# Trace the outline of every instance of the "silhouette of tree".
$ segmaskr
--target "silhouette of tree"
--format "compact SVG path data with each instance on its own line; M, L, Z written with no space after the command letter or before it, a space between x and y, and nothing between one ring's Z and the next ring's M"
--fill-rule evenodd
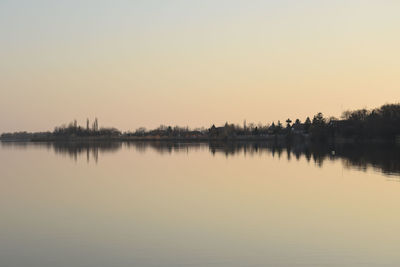
M312 123L313 126L321 126L321 127L325 125L326 121L321 112L320 112L315 115L314 115Z
M311 121L309 117L307 117L304 124L304 129L306 133L309 133L309 130L311 126Z

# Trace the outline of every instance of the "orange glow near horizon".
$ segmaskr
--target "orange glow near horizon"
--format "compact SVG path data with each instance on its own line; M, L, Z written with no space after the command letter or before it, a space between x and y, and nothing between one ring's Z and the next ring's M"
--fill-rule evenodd
M133 130L141 126L152 128L161 124L197 127L228 122L241 124L245 118L249 122L266 124L273 121L306 117L322 111L326 116L339 116L346 109L373 108L386 103L400 102L400 34L400 3L396 1L336 1L329 4L311 0L300 3L293 1L278 4L273 1L256 1L251 4L241 1L202 1L198 3L179 3L175 0L156 3L152 1L108 4L104 2L63 2L42 1L24 4L7 1L0 4L0 132L26 130L30 131L51 130L56 126L77 119L82 126L87 119L98 117L101 126L114 126L122 130Z

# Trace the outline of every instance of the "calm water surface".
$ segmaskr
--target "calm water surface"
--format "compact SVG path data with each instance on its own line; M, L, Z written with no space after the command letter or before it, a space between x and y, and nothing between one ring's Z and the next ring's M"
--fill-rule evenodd
M398 148L375 149L370 151L348 148L278 148L255 145L225 145L175 144L170 145L150 144L38 144L0 143L0 267L88 267L111 266L115 267L140 266L202 266L400 266L400 165Z

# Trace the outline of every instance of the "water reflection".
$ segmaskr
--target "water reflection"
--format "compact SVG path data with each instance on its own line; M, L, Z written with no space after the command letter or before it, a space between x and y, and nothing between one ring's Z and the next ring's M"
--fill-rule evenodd
M34 148L52 150L59 155L66 155L75 160L81 159L83 155L87 162L93 160L98 163L100 153L116 152L123 147L136 150L137 152L146 153L146 151L151 150L161 154L184 153L195 152L199 150L208 150L213 155L222 154L227 157L231 157L239 155L249 156L262 155L271 155L272 157L285 158L288 160L300 160L303 156L308 162L313 162L318 166L322 168L324 161L341 160L346 168L350 168L365 171L370 168L388 175L400 176L400 147L388 144L372 145L339 144L329 145L305 144L281 144L265 142L263 143L238 142L230 143L189 143L167 142L56 142L52 143L48 142L44 143L36 142L0 142L3 148L21 149Z
M122 148L122 143L118 142L2 142L2 148L8 148L23 149L34 148L52 150L57 154L62 155L66 155L72 158L77 161L78 160L78 156L85 155L88 163L92 159L98 163L99 153L108 152L115 152Z

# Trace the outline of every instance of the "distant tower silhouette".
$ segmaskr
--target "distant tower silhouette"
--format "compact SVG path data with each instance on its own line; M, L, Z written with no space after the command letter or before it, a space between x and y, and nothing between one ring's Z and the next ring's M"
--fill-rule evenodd
M89 130L89 120L87 117L86 126L86 130Z

